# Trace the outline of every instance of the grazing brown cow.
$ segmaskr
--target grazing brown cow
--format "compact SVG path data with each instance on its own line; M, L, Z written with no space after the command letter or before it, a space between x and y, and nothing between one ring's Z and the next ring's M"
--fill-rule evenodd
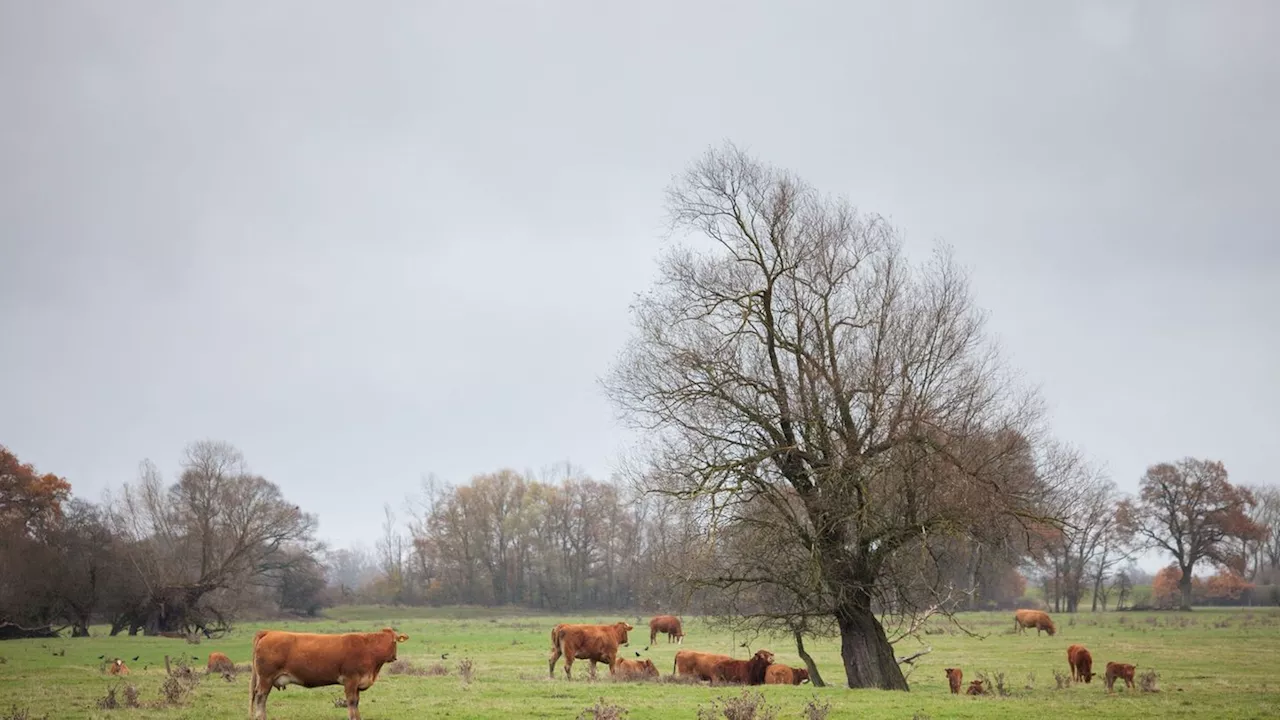
M655 678L659 677L659 672L651 659L646 658L642 660L619 659L615 662L614 669L616 677L627 680L634 679Z
M1043 611L1023 609L1015 611L1015 632L1025 633L1025 628L1036 627L1038 636L1042 630L1051 636L1055 635L1056 629L1049 615Z
M1135 665L1112 662L1108 662L1106 666L1105 678L1106 688L1108 692L1112 692L1114 683L1117 678L1123 679L1126 687L1131 689L1135 688L1134 681Z
M596 662L606 663L613 675L618 647L629 645L628 632L634 629L634 625L624 622L619 622L611 625L557 624L551 632L553 648L549 661L549 675L554 679L554 666L560 657L564 656L564 669L567 679L571 679L571 667L575 659L590 660L590 677L596 677Z
M130 671L122 659L117 658L111 662L108 668L108 674L113 675L128 675Z
M680 650L676 653L673 665L673 675L695 676L700 680L711 680L715 665L721 661L732 660L732 656L689 650Z
M661 632L667 634L667 639L670 644L674 640L677 644L681 644L684 636L681 621L674 616L668 615L660 615L652 618L650 622L650 645L655 644L657 635Z
M324 634L260 630L253 639L251 693L251 717L257 720L266 720L266 699L273 688L282 689L291 684L309 688L337 685L343 685L350 720L360 720L359 703L360 692L369 689L374 683L382 666L397 659L397 646L409 637L386 627L381 632L367 633Z
M775 663L768 666L765 673L764 684L782 684L799 685L809 679L808 673L807 669L790 667L784 664Z
M1087 684L1091 682L1091 678L1096 674L1091 671L1092 663L1092 655L1085 646L1078 644L1068 646L1067 654L1073 681L1082 681Z
M216 651L209 654L207 665L207 673L222 672L234 672L235 668L234 664L227 655Z
M959 694L962 683L963 674L961 668L946 668L945 673L949 683L951 694Z
M966 692L969 695L982 695L985 693L984 684L982 680L972 680Z
M732 659L719 661L713 668L712 677L712 684L719 682L735 684L756 685L764 684L767 669L773 662L774 656L771 652L762 649L757 651L749 660L742 660Z

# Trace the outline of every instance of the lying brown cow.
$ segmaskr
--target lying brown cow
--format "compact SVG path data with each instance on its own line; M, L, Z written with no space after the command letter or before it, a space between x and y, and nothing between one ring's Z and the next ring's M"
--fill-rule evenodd
M1092 664L1092 655L1085 646L1078 644L1071 644L1067 650L1067 654L1073 681L1082 681L1087 684L1091 682L1091 678L1095 675L1091 670Z
M567 679L571 679L571 667L575 659L590 660L590 677L596 677L596 662L606 663L613 675L618 647L629 645L628 632L635 627L625 622L619 622L611 625L557 624L551 632L553 648L549 661L549 675L554 679L554 667L560 656L564 657L564 669Z
M966 692L969 695L983 695L985 692L984 684L982 680L972 680Z
M1112 692L1116 678L1123 679L1126 687L1132 690L1135 686L1134 681L1135 665L1118 663L1112 662L1108 662L1106 666L1105 677L1106 688L1108 692Z
M963 674L961 668L946 668L945 673L949 683L950 691L953 694L959 694L962 683Z
M1037 636L1043 630L1050 636L1055 635L1056 629L1049 615L1043 611L1023 609L1015 611L1015 632L1025 633L1025 629L1033 627L1037 628Z
M808 680L809 678L807 669L801 668L793 668L784 664L775 663L768 666L765 673L764 684L780 684L799 685Z
M227 655L216 651L209 654L206 673L225 672L234 672L235 668L234 664Z
M122 659L117 658L110 663L107 670L108 674L113 675L128 675L130 671Z
M627 680L636 679L655 678L659 677L659 672L650 658L639 660L619 659L615 662L613 670L617 678Z
M714 666L712 674L712 682L752 685L763 685L768 666L773 663L774 656L771 652L762 649L758 651L748 660L729 659L720 661Z
M654 644L659 632L666 633L669 644L672 640L681 645L684 635L681 622L676 616L666 615L659 615L651 619L650 624L650 645Z
M397 646L409 637L386 627L381 632L367 633L323 634L260 630L253 640L251 692L251 718L265 720L267 698L272 688L282 689L291 684L309 688L337 685L343 685L350 720L360 720L359 705L360 692L369 689L374 683L382 666L397 659Z
M715 666L720 662L734 659L728 655L689 650L681 650L676 653L673 665L673 675L695 676L700 680L711 680Z

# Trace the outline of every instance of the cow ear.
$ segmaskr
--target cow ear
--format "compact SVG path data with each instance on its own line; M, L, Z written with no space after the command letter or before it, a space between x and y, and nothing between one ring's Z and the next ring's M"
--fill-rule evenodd
M399 634L396 638L397 642L403 643L409 639L406 634Z

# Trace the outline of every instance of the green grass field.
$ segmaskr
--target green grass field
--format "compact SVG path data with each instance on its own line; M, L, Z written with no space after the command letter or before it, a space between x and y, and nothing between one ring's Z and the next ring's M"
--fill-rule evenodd
M218 675L205 677L183 707L147 708L160 698L165 653L203 667L209 651L223 651L237 663L248 663L252 633L263 627L324 632L372 631L391 624L410 636L398 655L420 669L441 662L449 672L444 677L381 674L376 684L362 695L361 710L367 720L435 718L573 718L600 697L627 709L631 720L697 717L698 708L716 698L740 694L744 689L660 682L630 683L612 682L602 665L599 681L588 681L585 661L574 665L575 680L566 682L559 664L555 681L546 676L550 626L559 621L597 622L636 621L635 615L545 616L465 608L439 610L359 607L334 609L320 621L245 624L229 637L196 645L170 639L99 635L85 639L11 641L0 643L0 718L10 719L13 706L30 711L30 718L247 718L249 673L241 672L230 683ZM1280 612L1274 608L1183 613L1124 613L1057 615L1058 636L1013 635L1011 613L970 614L963 619L986 638L972 638L941 625L921 639L934 650L917 661L909 693L770 685L758 688L782 718L802 718L811 698L831 704L830 718L1043 718L1280 718L1280 682L1274 675L1280 655ZM1053 670L1066 671L1065 647L1078 641L1091 648L1099 674L1110 659L1159 672L1159 693L1120 691L1108 696L1099 676L1092 684L1056 689ZM346 711L332 704L341 688L302 689L295 686L270 694L269 718L346 718ZM1009 697L951 696L942 668L960 666L967 681L979 672L1005 672ZM700 621L687 619L685 647L746 656L731 634L708 632ZM816 640L806 643L828 682L843 683L837 642ZM670 671L676 646L661 640L646 653L647 625L633 633L630 649L653 659L665 677ZM99 710L96 703L112 686L136 685L143 709ZM802 665L789 640L759 638L751 647L771 649L782 663ZM133 672L125 679L106 675L98 655L123 657ZM458 661L472 659L475 679L468 685L459 678ZM908 639L899 645L900 656L920 648Z

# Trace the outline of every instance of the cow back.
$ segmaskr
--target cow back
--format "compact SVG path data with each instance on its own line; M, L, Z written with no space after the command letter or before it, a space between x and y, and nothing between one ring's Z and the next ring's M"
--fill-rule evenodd
M301 633L282 631L261 631L255 636L253 660L255 672L273 682L277 677L288 676L290 682L308 688L337 684L351 678L359 678L362 684L372 684L383 664L396 659L396 635L391 632L331 634Z

